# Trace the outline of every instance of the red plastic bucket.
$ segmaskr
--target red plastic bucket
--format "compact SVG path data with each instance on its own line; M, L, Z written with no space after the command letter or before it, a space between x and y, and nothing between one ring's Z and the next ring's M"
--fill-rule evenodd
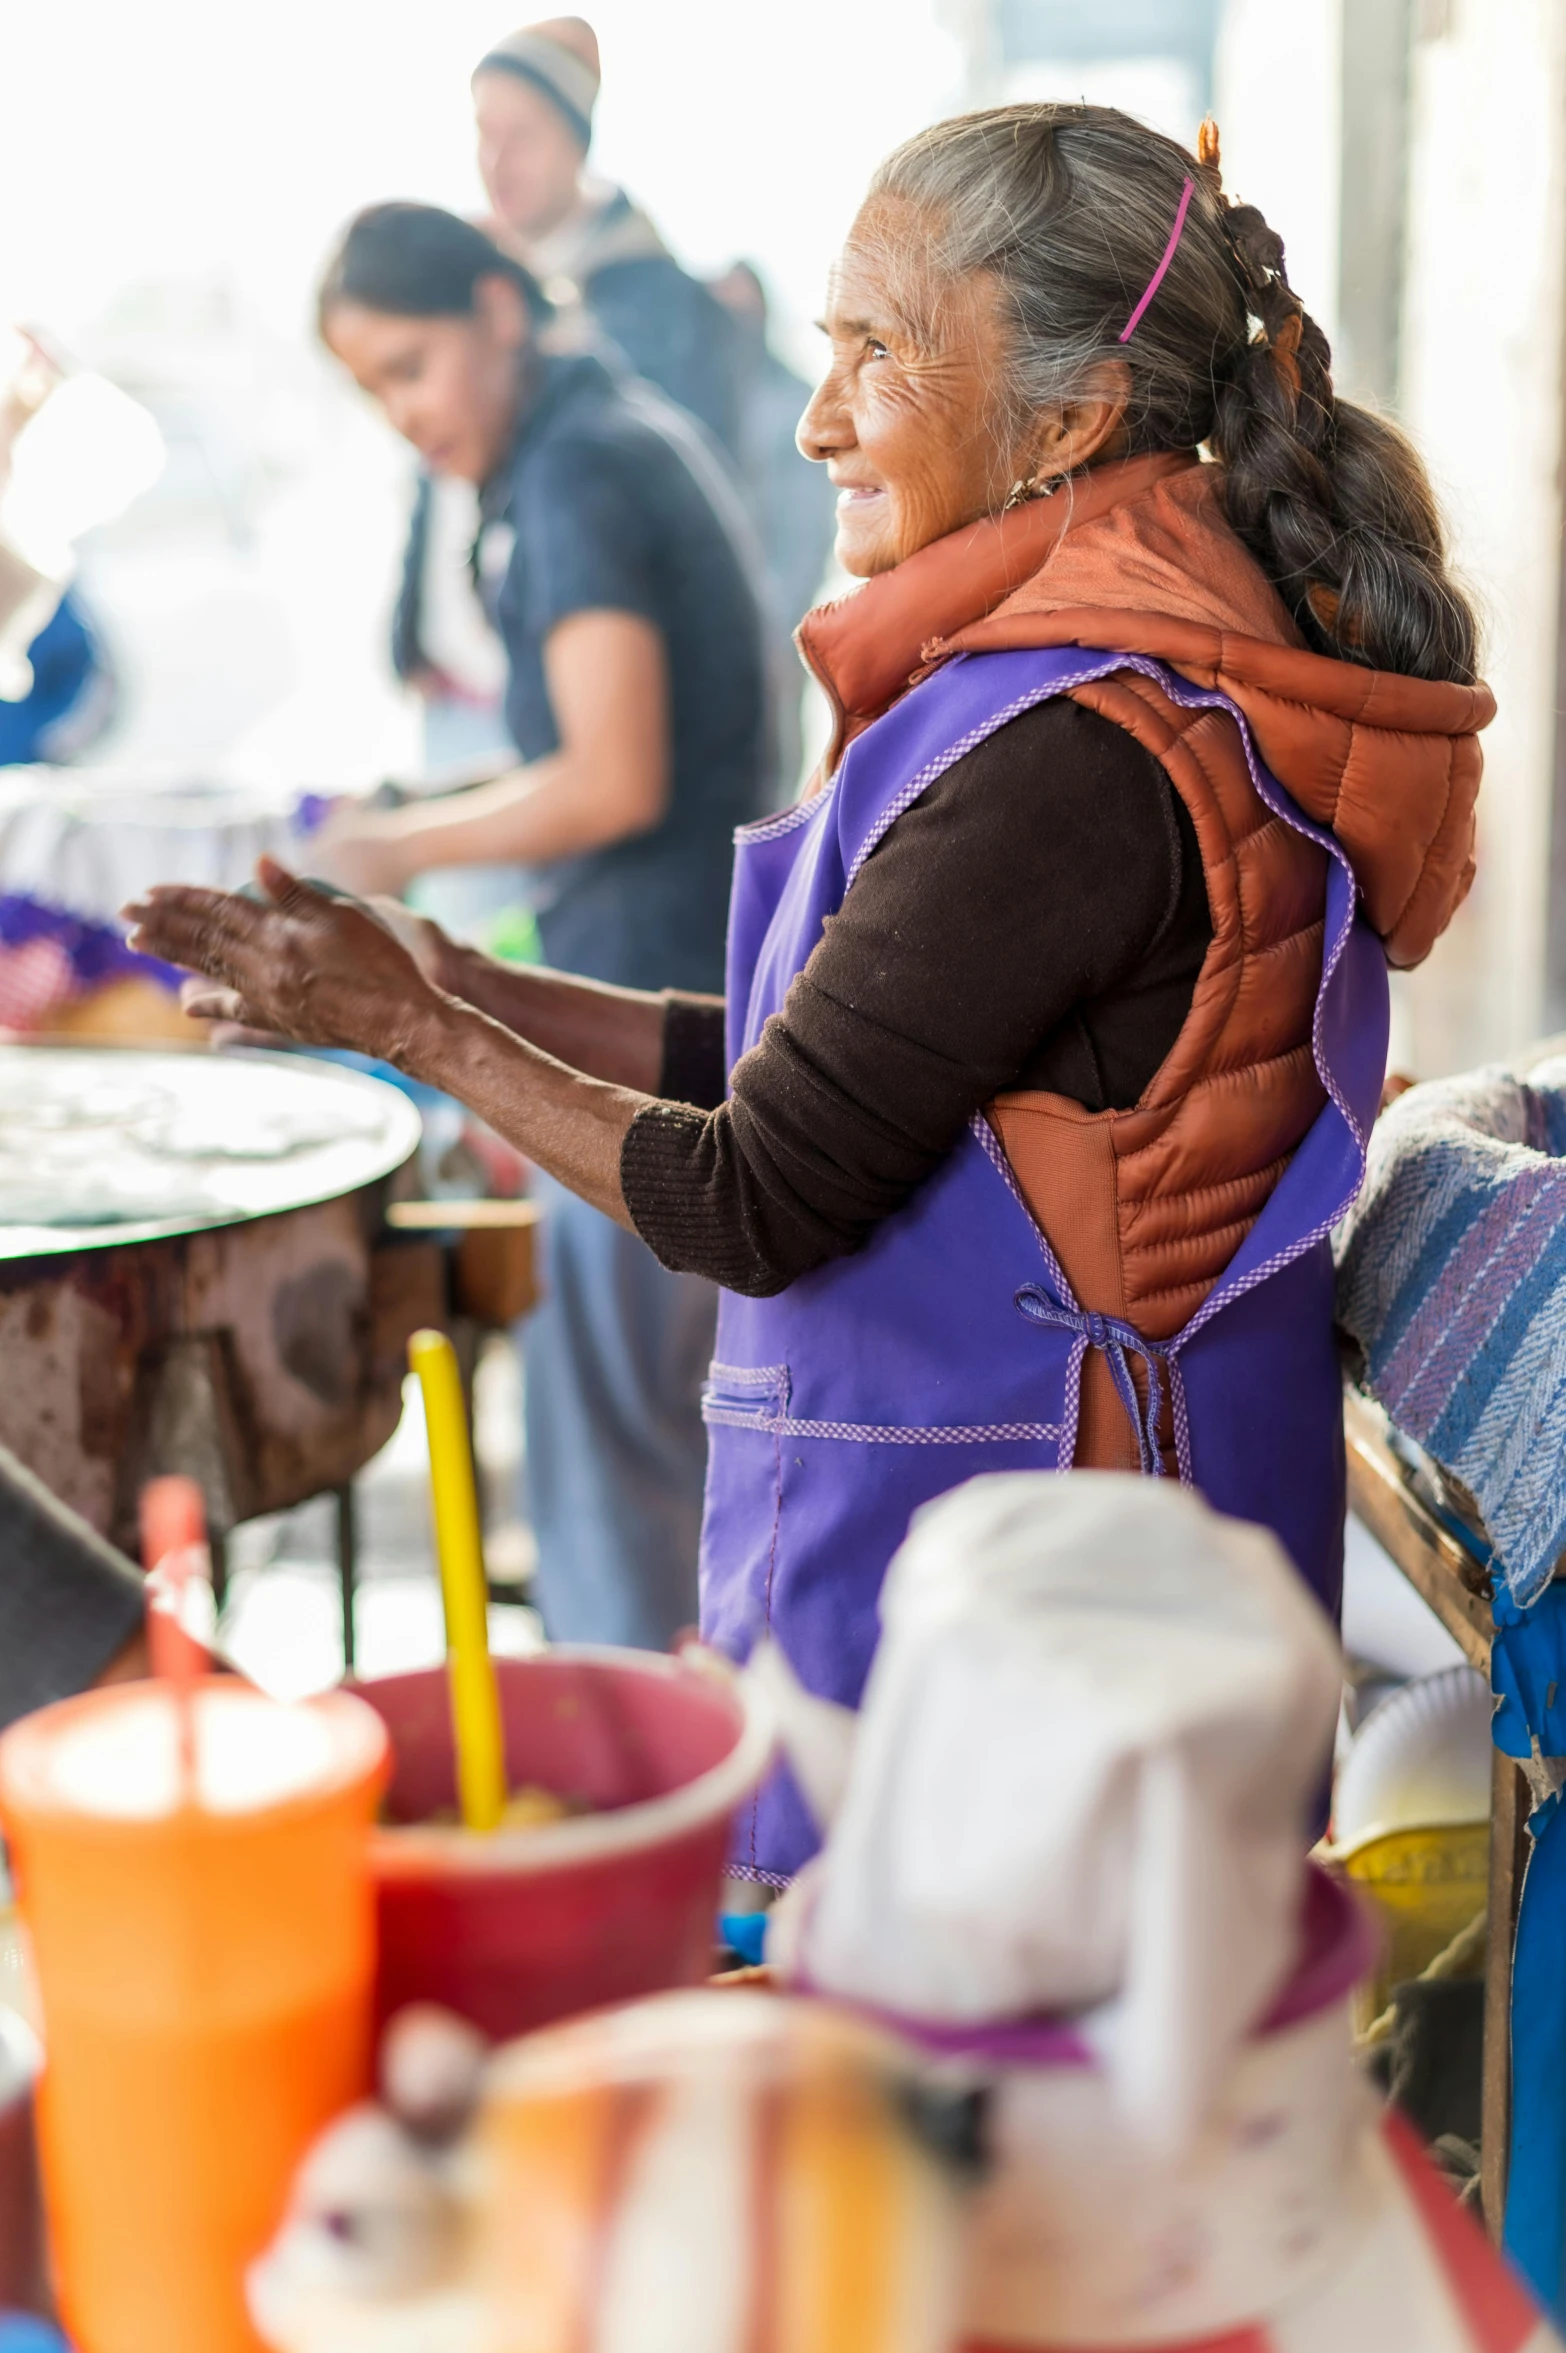
M633 1650L560 1648L529 1659L497 1661L510 1784L536 1784L594 1810L556 1824L478 1836L427 1820L456 1798L447 1681L443 1667L356 1686L388 1727L395 1759L383 1826L372 1837L380 1947L377 2005L382 2019L412 2000L441 2002L499 2040L588 2008L701 1981L708 1975L732 1816L767 1767L772 1734L750 1689L708 1653L672 1658Z

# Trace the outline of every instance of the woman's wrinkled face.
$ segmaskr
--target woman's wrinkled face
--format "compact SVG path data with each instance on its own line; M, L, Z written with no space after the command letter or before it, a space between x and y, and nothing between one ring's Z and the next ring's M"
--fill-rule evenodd
M526 309L519 292L508 279L482 280L475 290L476 311L470 316L411 318L381 312L351 301L334 303L324 324L328 346L432 472L483 484L504 457L514 431L518 402L518 367L528 336Z
M831 366L800 421L799 445L806 455L825 464L838 490L836 555L847 572L866 577L891 568L925 545L990 511L1003 500L1010 476L1009 454L996 409L1005 343L996 283L984 274L939 285L922 259L929 245L928 225L916 206L884 197L865 206L832 276L823 327L831 342Z

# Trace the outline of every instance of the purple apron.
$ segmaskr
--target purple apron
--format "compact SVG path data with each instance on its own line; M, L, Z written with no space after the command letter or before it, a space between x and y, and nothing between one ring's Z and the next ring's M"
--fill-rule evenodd
M1225 707L1239 725L1255 787L1270 809L1329 852L1324 967L1313 1023L1314 1058L1329 1097L1225 1275L1180 1333L1154 1344L1117 1319L1082 1312L983 1118L859 1253L824 1264L771 1299L721 1295L716 1358L703 1402L710 1449L702 1554L702 1624L709 1641L739 1659L769 1630L809 1690L857 1706L877 1638L877 1599L885 1570L917 1507L978 1473L1071 1466L1085 1351L1101 1348L1136 1426L1145 1470L1162 1468L1153 1434L1162 1397L1171 1403L1181 1474L1222 1511L1272 1527L1330 1613L1339 1605L1345 1496L1340 1381L1333 1339L1330 1230L1357 1193L1384 1074L1389 1000L1382 946L1357 911L1352 869L1334 837L1308 821L1260 761L1239 710L1148 658L1069 647L961 656L932 675L857 739L820 795L738 833L728 964L729 1062L754 1046L876 842L945 769L1023 709L1115 671L1141 671L1180 705ZM777 1773L739 1825L735 1869L780 1885L815 1851L817 1832L786 1771ZM1144 1366L1148 1401L1138 1402L1130 1362Z

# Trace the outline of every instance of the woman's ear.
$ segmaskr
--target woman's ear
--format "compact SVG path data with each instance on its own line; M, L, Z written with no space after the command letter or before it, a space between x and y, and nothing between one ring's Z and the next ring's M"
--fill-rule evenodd
M520 289L510 277L496 273L479 279L474 286L475 312L493 340L507 351L522 351L530 341L532 330L525 300Z
M1034 443L1034 471L1043 479L1073 471L1098 459L1121 455L1125 438L1124 420L1131 389L1130 370L1123 361L1105 361L1091 373L1078 396L1042 420Z

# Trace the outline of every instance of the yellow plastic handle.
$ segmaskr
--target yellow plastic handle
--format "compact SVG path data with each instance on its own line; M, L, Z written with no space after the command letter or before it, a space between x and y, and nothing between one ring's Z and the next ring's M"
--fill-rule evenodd
M444 1604L460 1812L466 1828L486 1832L498 1826L507 1798L504 1744L497 1685L488 1646L487 1591L477 1497L466 1413L455 1353L445 1335L425 1329L409 1339L409 1361L421 1384L428 1436L433 1518Z

